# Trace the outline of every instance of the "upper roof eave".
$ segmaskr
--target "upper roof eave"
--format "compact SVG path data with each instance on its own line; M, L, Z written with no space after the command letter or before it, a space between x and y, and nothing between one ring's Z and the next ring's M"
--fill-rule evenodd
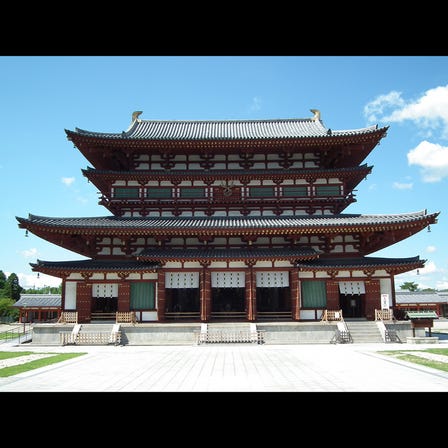
M206 230L236 230L283 229L309 229L350 227L351 228L368 226L372 227L388 225L397 225L424 221L429 224L436 223L439 212L429 214L425 210L421 211L401 214L377 215L343 214L328 216L289 216L283 217L271 216L237 217L156 217L137 218L109 216L97 217L76 217L66 218L48 217L29 214L29 219L16 217L20 228L27 228L37 226L66 229L71 228L90 230L134 230L138 232L144 232L149 229L154 229L166 231L184 231L201 229Z
M379 127L375 125L362 128L347 130L332 130L324 126L321 120L309 119L273 119L269 120L203 120L199 121L187 120L173 120L169 121L155 120L138 120L126 131L119 133L113 133L95 132L77 128L73 131L65 129L68 139L77 139L81 138L106 140L168 141L230 141L247 140L260 141L273 140L334 139L379 134L385 134L389 127Z

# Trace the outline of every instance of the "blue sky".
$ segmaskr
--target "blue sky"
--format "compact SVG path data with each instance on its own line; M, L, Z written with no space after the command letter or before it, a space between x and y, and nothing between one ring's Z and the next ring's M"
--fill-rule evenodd
M307 118L312 116L310 109L319 109L325 126L334 129L354 129L373 124L390 126L388 134L364 161L373 167L372 173L358 186L356 193L357 202L349 206L344 212L370 214L405 213L426 209L430 212L441 212L438 224L371 256L410 257L418 255L427 261L426 268L396 276L396 287L407 281L417 282L420 288L448 289L448 219L446 193L448 173L448 57L442 56L181 56L0 56L0 150L0 185L2 190L0 271L17 273L22 287L58 285L61 279L33 273L29 264L39 259L52 261L82 259L79 255L56 246L31 234L26 239L24 230L18 228L16 216L27 217L29 213L46 216L101 216L111 214L98 203L97 189L80 172L90 164L67 139L64 130L77 128L102 132L121 132L129 127L133 111L143 111L141 119L174 120Z

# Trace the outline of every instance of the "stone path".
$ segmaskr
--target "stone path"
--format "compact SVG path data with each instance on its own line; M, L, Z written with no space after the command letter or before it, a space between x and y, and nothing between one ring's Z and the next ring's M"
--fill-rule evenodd
M0 378L0 392L13 391L118 392L267 392L338 392L448 392L448 373L397 359L380 352L393 350L412 351L412 347L407 347L402 344L318 344L279 346L243 344L215 344L200 346L98 346L34 347L35 352L63 353L86 352L85 355L6 378ZM14 351L29 350L33 348L20 346L8 348ZM418 351L435 346L418 346Z

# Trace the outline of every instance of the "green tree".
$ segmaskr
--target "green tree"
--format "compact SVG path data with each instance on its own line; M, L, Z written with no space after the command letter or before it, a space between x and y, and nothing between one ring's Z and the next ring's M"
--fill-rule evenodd
M12 306L15 302L13 299L9 298L0 298L0 316L13 316L17 318L19 314L19 310L16 308L12 308Z
M23 288L20 286L18 277L15 273L11 273L8 277L6 281L5 286L3 290L4 292L3 296L11 299L15 302L20 299L20 293L22 292Z
M62 282L60 285L56 287L52 286L45 286L37 288L30 288L24 289L23 288L22 293L29 294L62 294Z
M2 289L6 286L5 285L7 279L6 276L3 271L0 270L0 289Z
M418 284L417 284L414 282L406 282L400 285L400 289L404 290L408 290L412 292L420 290L418 288Z

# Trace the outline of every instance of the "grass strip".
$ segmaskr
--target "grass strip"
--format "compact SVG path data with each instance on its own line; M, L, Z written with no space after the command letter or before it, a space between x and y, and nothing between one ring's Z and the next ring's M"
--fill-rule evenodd
M421 357L407 353L399 353L394 356L399 359L417 364L432 368L446 372L448 372L448 363L434 360L431 360Z
M0 340L6 340L18 338L20 336L24 334L22 330L21 332L16 332L10 333L12 332L7 333L7 332L0 333Z
M0 370L0 377L8 377L39 368L64 361L86 354L87 353L66 353L62 354L56 354L53 356L40 359L21 364L14 366L6 367ZM34 354L34 352L22 352L17 356L21 356L30 354ZM7 359L7 357L2 359ZM2 355L1 351L0 355Z
M426 349L425 351L430 353L443 355L448 356L448 348L428 348L430 349Z
M17 352L11 352L3 351L5 352L0 352L0 360L1 360L18 357L28 355L34 354L35 353L31 351Z

